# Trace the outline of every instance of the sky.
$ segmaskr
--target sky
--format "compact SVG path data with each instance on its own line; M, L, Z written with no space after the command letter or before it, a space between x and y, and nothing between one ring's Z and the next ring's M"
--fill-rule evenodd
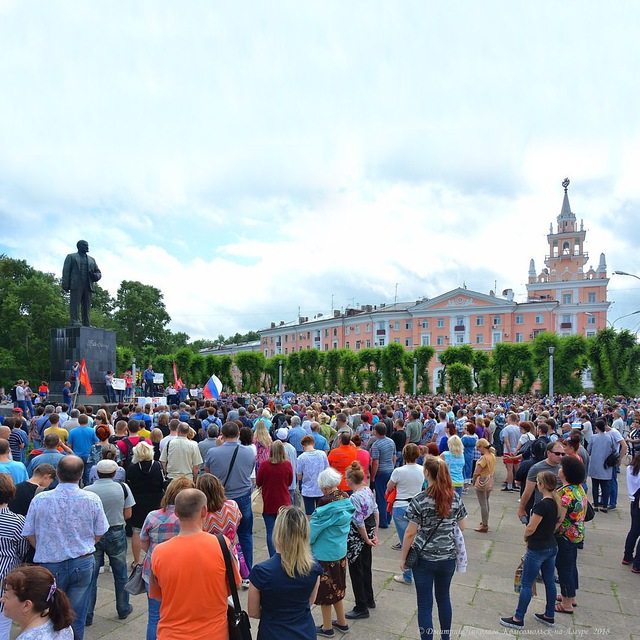
M100 283L115 296L121 280L136 280L161 288L173 331L186 331L192 339L225 336L350 306L433 297L460 286L485 293L511 288L523 302L530 258L542 270L549 226L561 211L563 179L568 176L571 208L587 230L586 246L594 269L604 251L608 269L640 274L640 180L640 88L635 80L640 63L638 2L479 2L277 1L263 2L84 0L0 0L0 252L60 276L64 257L84 238L104 275ZM609 321L640 309L640 281L611 275ZM617 321L616 326L639 330L639 315Z

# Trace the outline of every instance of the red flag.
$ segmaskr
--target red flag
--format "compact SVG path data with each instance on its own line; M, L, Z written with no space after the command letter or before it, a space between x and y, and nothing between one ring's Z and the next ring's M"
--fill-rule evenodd
M184 385L180 377L179 379L177 373L177 369L175 361L174 360L173 363L174 385L174 386L176 390L180 390Z
M92 389L86 364L85 359L83 358L80 365L79 381L84 387L87 395L92 395Z

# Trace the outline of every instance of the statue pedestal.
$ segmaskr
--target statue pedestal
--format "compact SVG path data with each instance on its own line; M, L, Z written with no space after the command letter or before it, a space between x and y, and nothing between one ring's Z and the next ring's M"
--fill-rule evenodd
M95 404L104 402L106 393L105 382L106 371L116 371L116 332L96 328L80 326L52 329L50 337L50 377L49 381L50 391L54 399L61 400L64 383L69 380L70 370L76 361L80 362L85 359L93 394L87 398L84 387L80 386L77 404L89 401Z

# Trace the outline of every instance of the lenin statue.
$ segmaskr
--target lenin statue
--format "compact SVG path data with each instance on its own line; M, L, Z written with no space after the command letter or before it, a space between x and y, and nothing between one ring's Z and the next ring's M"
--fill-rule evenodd
M63 290L70 293L70 318L72 326L90 326L90 314L92 294L95 290L94 283L101 279L101 273L94 259L88 255L89 247L87 241L81 240L77 242L78 252L67 255L64 263L62 277L62 286ZM82 322L78 320L79 308L81 306Z

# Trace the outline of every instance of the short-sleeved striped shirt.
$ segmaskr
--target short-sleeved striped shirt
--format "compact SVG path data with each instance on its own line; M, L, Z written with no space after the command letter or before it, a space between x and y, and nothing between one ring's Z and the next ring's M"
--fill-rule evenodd
M180 521L175 513L175 509L173 505L169 505L165 510L160 509L152 511L147 515L140 533L140 537L141 541L149 541L149 547L143 563L143 579L149 584L151 569L151 559L153 550L157 545L174 537L180 532Z
M19 514L14 514L7 506L0 509L0 585L8 573L22 562L26 556L29 544L22 534L25 521L25 517ZM0 600L0 611L4 611L4 605Z
M371 459L379 461L378 471L391 473L394 470L393 457L396 453L396 446L393 440L385 436L382 438L376 438L370 449Z

